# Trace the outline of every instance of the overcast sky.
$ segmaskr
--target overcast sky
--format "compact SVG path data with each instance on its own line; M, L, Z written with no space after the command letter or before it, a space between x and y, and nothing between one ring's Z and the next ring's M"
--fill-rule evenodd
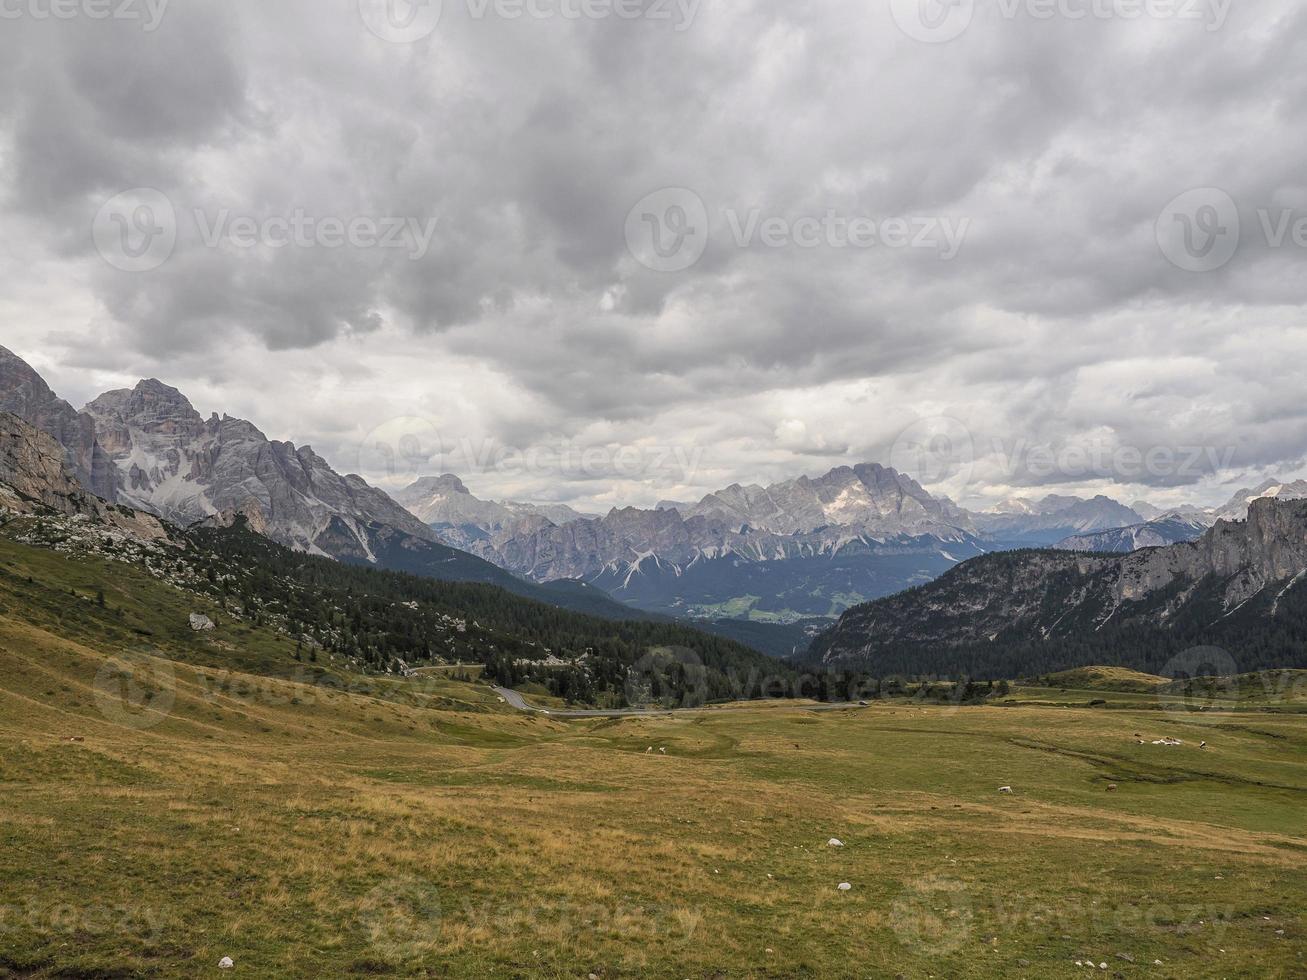
M2 0L0 13L0 342L27 358L73 404L153 375L185 391L200 411L235 414L388 487L451 469L479 496L566 501L588 509L693 497L733 482L768 482L868 460L901 466L932 488L969 502L1058 491L1212 503L1269 475L1301 475L1307 450L1307 12L1297 0L956 0L523 0L277 0Z

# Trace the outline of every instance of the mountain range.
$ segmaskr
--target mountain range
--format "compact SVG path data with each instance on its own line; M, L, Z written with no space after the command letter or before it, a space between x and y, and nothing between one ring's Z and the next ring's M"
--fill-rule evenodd
M506 515L499 504L479 506L457 479L448 475L418 483L397 495L401 501L419 501L438 490L440 522L431 526L440 538L534 581L583 580L641 609L694 618L744 617L764 622L795 623L835 615L853 603L930 579L960 561L984 552L967 514L948 501L934 498L911 478L875 464L836 468L818 479L805 477L767 487L735 485L704 497L699 503L655 509L615 508L602 518L571 514L563 524L520 508ZM465 523L450 523L451 512Z
M754 642L772 650L792 650L850 608L932 581L962 563L990 553L1031 547L1119 554L1196 539L1217 519L1242 519L1256 500L1307 498L1307 482L1270 482L1239 492L1222 508L1163 510L1142 502L1129 507L1106 496L1012 498L985 512L967 510L930 493L908 475L871 462L764 486L735 484L691 502L662 502L656 509L616 508L599 517L563 505L480 500L453 474L425 477L391 496L356 475L341 475L310 447L270 439L251 422L225 415L202 417L180 391L156 379L105 393L77 412L19 357L0 347L0 406L53 438L71 478L106 503L118 503L178 525L230 526L240 521L286 547L335 559L450 580L487 582L561 606L616 617L663 615L750 625ZM787 627L767 642L757 631L774 624Z

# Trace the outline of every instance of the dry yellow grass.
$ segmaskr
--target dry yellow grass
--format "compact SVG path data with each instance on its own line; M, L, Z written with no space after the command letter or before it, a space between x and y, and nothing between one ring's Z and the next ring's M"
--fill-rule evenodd
M121 687L109 666L126 653L0 614L0 977L209 976L229 954L239 976L645 977L1072 976L1088 958L1133 977L1302 977L1307 891L1307 722L1301 715L1018 706L951 709L891 703L822 714L786 705L676 717L565 721L509 712L485 688L422 680L352 694L235 672L196 662L133 660L136 687ZM1178 749L1138 744L1134 731L1184 739Z

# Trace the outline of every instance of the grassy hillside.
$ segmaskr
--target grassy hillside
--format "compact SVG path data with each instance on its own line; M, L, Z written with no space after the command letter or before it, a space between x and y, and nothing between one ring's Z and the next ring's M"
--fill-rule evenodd
M1046 686L1078 689L1144 693L1155 692L1169 682L1166 678L1120 667L1088 666L1046 675L1040 682Z
M1109 963L1109 975L1300 977L1307 943L1307 717L1025 705L949 708L889 702L823 713L776 705L616 720L563 721L509 712L489 688L437 678L365 678L327 667L309 684L285 639L257 626L192 634L184 621L194 601L134 570L5 545L0 559L0 977L185 977L214 975L220 956L234 957L237 976L645 977L1074 976L1076 960ZM1182 739L1178 747L1140 745L1135 732Z

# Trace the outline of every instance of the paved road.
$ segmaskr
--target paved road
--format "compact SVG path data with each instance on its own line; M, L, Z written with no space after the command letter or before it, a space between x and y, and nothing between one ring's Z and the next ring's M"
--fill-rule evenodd
M495 686L493 690L511 706L519 710L564 718L654 716L691 713L749 710L755 706L660 709L547 709L530 705L519 692ZM802 705L806 710L819 711L835 710L863 706L850 703Z

